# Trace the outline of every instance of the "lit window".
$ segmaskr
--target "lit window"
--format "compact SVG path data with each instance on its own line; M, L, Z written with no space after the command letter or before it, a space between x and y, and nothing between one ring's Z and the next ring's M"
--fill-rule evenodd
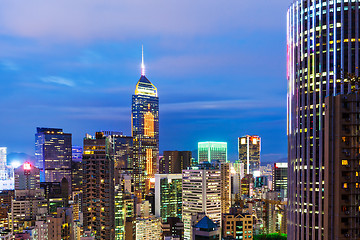
M343 183L343 188L347 189L348 188L348 184L347 183Z
M348 165L348 160L342 160L342 165Z

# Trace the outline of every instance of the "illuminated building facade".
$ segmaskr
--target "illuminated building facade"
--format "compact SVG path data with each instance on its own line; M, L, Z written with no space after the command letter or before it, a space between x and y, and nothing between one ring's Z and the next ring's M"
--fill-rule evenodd
M7 148L5 147L0 147L0 191L5 190L13 190L14 188L14 170L11 166L7 166Z
M244 165L244 174L254 174L255 171L260 171L260 160L261 142L261 138L258 136L253 135L255 136L245 135L247 136L240 137L238 140L239 162L243 163Z
M162 218L163 222L167 222L167 218L174 217L182 218L182 174L155 174L155 215Z
M14 170L15 182L15 190L29 190L40 189L40 170L28 162L25 162L24 164Z
M351 93L349 94L340 94L336 96L328 96L325 100L325 117L324 136L325 147L324 151L325 165L325 176L324 207L326 210L324 214L325 226L329 226L325 230L325 239L360 239L360 204L359 200L360 192L359 157L360 147L360 135L359 131L360 127L359 115L360 109L360 97L359 93Z
M150 179L154 178L156 172L159 153L159 100L157 90L157 88L146 78L145 73L144 61L142 61L142 69L141 76L136 86L135 94L132 97L132 126L133 148L133 170L134 192L140 203L144 198L150 188Z
M223 217L223 229L222 227L223 233L222 237L233 237L233 239L245 239L252 240L253 238L253 219L254 219L253 215L240 213L228 213L230 214L225 214Z
M273 187L273 191L274 191L278 192L281 199L286 198L287 198L287 194L288 176L288 163L274 163L272 181L273 181L272 185Z
M359 15L359 1L317 1L297 0L292 3L287 12L287 57L288 91L288 161L289 165L288 204L288 239L324 239L325 233L330 227L326 225L325 216L325 189L325 158L324 129L325 97L345 93L349 87L352 79L359 75L359 30L360 26ZM332 198L337 196L327 196Z
M84 230L91 230L95 235L95 239L109 240L114 238L114 176L114 163L107 153L106 144L107 138L105 137L103 132L96 132L95 137L87 135L84 139L83 168L83 189L87 189L83 191L83 218Z
M43 182L60 182L64 176L70 184L71 182L72 145L72 135L69 133L64 133L62 129L52 128L37 128L37 132L35 136L35 155L37 163L36 164L40 171L40 180Z
M162 236L161 218L151 217L147 217L149 218L138 218L136 221L136 240L159 240L163 239Z
M82 190L82 159L83 151L82 147L78 146L72 146L72 164L71 162L72 168L72 192L81 192Z
M163 156L160 160L159 163L159 173L162 174L170 174L181 173L183 169L186 169L191 166L192 151L164 151Z
M183 179L183 187L182 191L183 207L182 217L184 225L184 240L192 240L192 215L194 214L203 213L220 226L221 222L221 170L211 165L199 165L199 167L182 171Z
M221 162L227 162L227 143L225 142L212 142L208 141L210 142L199 142L198 145L198 159L199 163L215 161L215 160Z
M125 237L126 218L130 217L125 210L128 202L132 200L130 196L132 191L132 180L131 180L133 165L133 139L132 137L121 135L123 133L109 132L107 136L106 146L107 152L108 157L111 158L114 165L114 174L115 180L114 184L115 190L114 192L115 196L115 200L114 204L115 210L115 239L118 240L124 239Z
M25 230L35 226L36 221L41 220L46 220L47 212L47 201L44 197L44 193L43 189L34 189L30 190L15 190L15 197L12 201L11 206L11 213L9 219L11 229L13 233L21 233Z
M228 213L231 203L231 185L230 166L231 164L228 162L224 162L220 164L221 178L221 204L222 214Z

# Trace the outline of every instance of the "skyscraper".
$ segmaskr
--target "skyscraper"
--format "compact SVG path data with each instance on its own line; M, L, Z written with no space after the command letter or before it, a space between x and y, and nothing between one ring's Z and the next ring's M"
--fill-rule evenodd
M220 164L221 178L221 205L222 213L224 214L229 212L229 210L231 202L231 191L232 185L231 187L230 167L231 166L230 162L224 162Z
M69 133L64 133L62 129L52 128L37 128L37 132L35 136L35 150L36 164L40 171L40 178L41 182L60 182L64 177L71 183L71 173L72 151L72 135Z
M142 57L141 76L136 86L135 94L132 97L132 125L133 147L133 155L134 161L133 168L134 192L138 198L139 202L143 199L145 199L145 195L150 187L150 179L154 178L156 171L157 162L159 154L159 101L157 89L145 76L145 70L144 61Z
M15 182L15 190L31 190L40 189L40 173L39 169L32 165L28 162L25 162L24 164L14 170Z
M218 167L216 167L210 164L202 164L195 168L182 171L183 179L182 187L183 186L182 196L183 204L183 211L182 216L184 224L184 240L192 240L192 215L194 214L203 213L219 225L221 221L221 172Z
M0 191L5 190L13 190L14 188L14 170L11 166L7 166L7 148L5 147L0 147Z
M159 164L159 173L162 174L170 174L181 173L183 169L186 169L191 166L191 161L192 155L191 151L164 151L163 156L164 154L163 158L160 159Z
M182 214L182 174L155 174L155 213L156 217L161 217L164 223L170 217L176 217L181 218Z
M103 132L97 132L94 137L88 136L84 139L83 168L83 202L84 230L90 230L94 232L97 239L102 239L107 240L114 239L115 234L114 229L114 162L107 154L106 143L107 140Z
M225 142L213 142L210 141L206 142L199 142L198 145L198 159L199 163L215 161L215 160L221 162L227 162L227 143Z
M107 137L106 146L107 152L107 156L112 159L112 161L114 164L114 176L115 180L114 183L115 191L114 189L115 200L114 205L115 209L115 240L124 239L126 233L125 232L126 218L130 216L123 210L126 209L126 203L129 199L132 189L131 177L133 166L133 137L125 136L120 133L111 132Z
M359 76L359 30L360 26L359 15L359 1L317 1L297 0L292 3L287 12L287 59L288 87L288 162L289 166L288 203L288 239L324 239L325 231L329 230L325 220L325 203L324 194L326 185L324 175L326 171L324 155L325 144L324 139L325 96L334 96L347 90L354 76Z
M279 192L279 195L281 199L286 198L287 196L288 175L288 163L274 163L272 178L272 182L273 191Z
M260 160L261 142L261 138L258 136L253 135L255 136L245 135L247 136L239 137L238 141L239 161L244 164L244 174L254 174L254 171L259 171L260 169Z
M325 100L325 110L324 143L325 172L324 209L326 209L324 213L325 234L324 238L329 240L336 239L360 239L360 206L359 199L360 193L359 160L360 144L360 136L359 132L360 126L359 116L360 108L360 96L357 89L357 93L341 94L334 96L328 96Z

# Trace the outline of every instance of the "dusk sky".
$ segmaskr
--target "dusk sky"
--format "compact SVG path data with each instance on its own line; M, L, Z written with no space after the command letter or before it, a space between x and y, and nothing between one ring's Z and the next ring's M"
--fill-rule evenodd
M0 146L8 146L8 152L22 152L33 155L35 127L56 127L73 134L73 144L82 146L82 140L86 133L92 134L96 131L105 130L123 131L127 135L131 135L131 98L140 75L141 49L143 44L147 78L158 88L160 103L160 152L167 150L196 150L198 141L228 141L229 157L231 161L237 160L237 138L247 133L262 136L262 161L267 162L287 158L286 113L286 13L290 0L261 0L255 1L233 0L224 1L186 0L178 1L98 0L56 1L42 0L22 1L6 0L1 2L0 13L0 78L1 82L0 107Z

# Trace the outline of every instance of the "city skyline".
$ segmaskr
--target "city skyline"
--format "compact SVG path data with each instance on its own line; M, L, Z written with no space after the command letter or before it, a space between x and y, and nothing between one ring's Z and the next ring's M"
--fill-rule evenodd
M15 17L15 10L21 11L26 17L28 11L8 2L8 12L1 21L0 44L4 50L0 55L1 68L0 75L6 93L0 97L1 107L6 118L0 119L0 145L8 147L9 152L23 152L33 155L33 137L36 127L57 127L73 134L73 145L80 145L85 133L106 130L123 131L125 135L130 135L131 96L140 72L141 48L143 43L148 78L158 87L160 100L160 153L165 150L195 150L198 141L228 141L229 161L237 160L237 138L246 134L256 134L263 138L262 161L271 162L286 158L286 110L285 39L285 26L287 3L275 3L278 9L270 14L265 10L269 3L229 3L220 8L230 15L224 19L217 3L207 4L208 12L213 13L214 19L202 20L201 4L195 4L193 10L187 10L187 2L175 6L184 15L191 14L194 24L179 21L184 18L177 14L178 19L166 24L158 20L167 17L163 12L148 5L138 6L139 12L156 11L160 16L149 23L139 22L128 24L140 29L138 35L123 24L117 29L118 21L109 26L104 23L98 23L107 31L100 40L96 35L100 27L86 28L75 37L69 34L75 29L69 27L68 22L58 26L56 20L50 17L46 27L31 17L27 24L18 18L17 25L8 22ZM86 19L93 14L93 5L84 3L84 15L77 19L74 13L69 13L69 19L77 20ZM44 5L38 13L40 18L57 6ZM261 9L252 16L244 11L253 6ZM238 19L238 13L228 7L236 5L245 13ZM266 14L271 21L255 19L261 14ZM22 32L24 26L37 30L32 33ZM245 24L245 18L254 20L252 27ZM228 28L222 29L218 23L230 24ZM53 31L48 32L48 26L57 26ZM165 9L173 10L174 6L165 5ZM152 23L160 28L147 28ZM171 30L169 26L177 27L177 31ZM115 2L107 6L118 7ZM118 31L123 33L123 38L119 37ZM115 37L108 32L116 31ZM133 6L126 4L134 12ZM21 139L14 136L21 134ZM200 15L195 17L194 11ZM260 84L253 85L258 80Z

